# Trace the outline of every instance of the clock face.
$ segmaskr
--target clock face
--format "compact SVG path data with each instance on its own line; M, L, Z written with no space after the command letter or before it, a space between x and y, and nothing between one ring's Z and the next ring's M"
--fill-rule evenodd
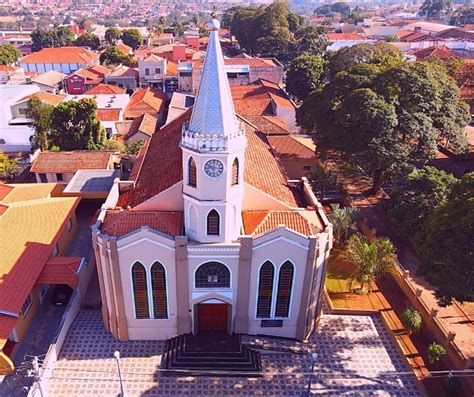
M210 159L212 160L207 161L204 166L204 170L207 175L211 177L217 177L221 175L224 167L221 161L214 159Z

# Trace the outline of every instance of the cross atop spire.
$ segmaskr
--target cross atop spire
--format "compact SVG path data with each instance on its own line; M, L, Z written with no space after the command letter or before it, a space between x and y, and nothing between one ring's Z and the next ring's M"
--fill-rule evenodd
M230 89L226 73L224 67L224 60L218 34L220 23L215 17L214 12L212 15L213 19L207 24L210 31L208 46L196 99L193 109L188 131L192 133L223 136L232 136L238 133L238 123L236 119L235 112Z

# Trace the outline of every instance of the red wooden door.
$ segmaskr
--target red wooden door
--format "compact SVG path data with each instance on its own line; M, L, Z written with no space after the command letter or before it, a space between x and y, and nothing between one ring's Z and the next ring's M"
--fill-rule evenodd
M199 331L227 331L227 304L223 303L224 304L199 304L198 308L199 322Z

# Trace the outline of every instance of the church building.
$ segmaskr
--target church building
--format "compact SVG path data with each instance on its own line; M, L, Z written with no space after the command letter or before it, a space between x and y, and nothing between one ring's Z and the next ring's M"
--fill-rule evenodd
M183 334L207 331L271 335L304 340L312 333L321 311L324 274L332 242L332 226L328 221L307 180L289 180L280 161L265 136L250 122L235 112L218 35L219 21L214 19L209 23L210 37L197 96L193 107L155 133L142 149L128 181L116 180L93 228L93 240L102 300L102 312L105 328L120 340L161 340Z

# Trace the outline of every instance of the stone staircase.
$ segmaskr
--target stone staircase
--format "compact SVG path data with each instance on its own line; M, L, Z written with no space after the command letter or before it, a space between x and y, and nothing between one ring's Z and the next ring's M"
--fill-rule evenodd
M209 333L195 336L188 334L181 335L168 340L163 362L163 368L168 370L163 374L175 376L240 376L251 377L262 376L260 360L260 354L254 350L242 345L240 335L233 335Z

